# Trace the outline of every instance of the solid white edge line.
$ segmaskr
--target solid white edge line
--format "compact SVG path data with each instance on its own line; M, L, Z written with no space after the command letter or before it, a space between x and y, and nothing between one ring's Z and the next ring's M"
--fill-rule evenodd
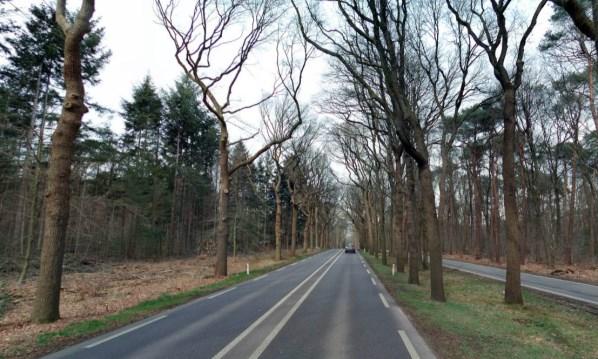
M212 299L229 292L237 288L236 286L231 288L230 288L226 290L219 292L211 296L207 297L207 299Z
M166 315L161 315L163 316L160 316L140 324L125 330L98 341L92 344L90 344L84 347L85 349L89 349L104 343L111 340L128 333L141 328L150 324L158 321L167 317Z
M558 296L567 298L593 305L598 305L598 302L559 292L552 291L548 289L543 288L532 285L521 283L522 287L523 287ZM446 267L478 276L503 282L506 280L497 276L480 273L473 271L449 265Z
M383 295L382 293L378 293L381 300L383 304L386 308L389 308L389 305L386 299Z
M255 350L249 358L250 359L258 359L263 353L274 339L280 332L293 315L298 309L328 272L340 258L342 256L338 256L318 278L301 297L278 323L272 330L264 340Z
M260 324L265 320L280 306L290 297L314 276L315 276L317 272L331 262L331 261L340 256L340 251L328 259L321 265L316 269L306 278L288 293L279 301L270 308L269 310L256 320L240 334L229 343L216 354L211 359L220 359L227 355L233 348L256 328Z
M270 274L267 273L265 274L253 279L252 281L257 281L266 277Z
M594 289L598 286L586 283L578 282L559 278L555 278L541 275L534 274L526 272L522 272L521 274L535 277L535 278L552 280L553 281L558 281L563 282L569 284L574 284L577 286L587 286ZM458 268L459 264L469 264L475 266L485 268L502 269L500 270L506 271L506 268L500 268L489 266L479 265L472 263L448 259L443 259L443 263L445 260L447 266L453 266L455 269ZM453 264L457 262L458 264Z
M411 358L412 359L420 359L420 358L412 343L407 334L404 330L398 330L398 332Z
M374 286L376 285L376 283L374 279L370 277L371 281Z
M295 262L291 264L289 265L292 266L293 266L297 264L299 262Z

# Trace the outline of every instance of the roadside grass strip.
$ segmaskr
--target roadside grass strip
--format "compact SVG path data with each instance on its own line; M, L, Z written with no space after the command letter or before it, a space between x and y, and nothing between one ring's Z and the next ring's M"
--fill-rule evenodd
M275 265L254 270L248 275L244 272L233 274L220 281L190 290L176 293L165 293L154 299L143 301L133 306L98 319L84 320L70 324L59 330L44 332L37 335L35 348L15 347L9 349L8 356L20 356L33 351L43 353L78 342L90 337L104 333L143 319L162 311L184 304L192 300L212 294L216 296L232 290L235 285L254 279L294 262L298 261L319 253L315 252L310 254L298 256Z
M598 316L577 308L562 304L528 290L524 289L524 305L507 305L503 303L504 284L489 279L477 277L473 275L445 269L444 273L445 289L447 293L447 303L440 303L431 300L429 290L429 272L420 272L421 286L407 284L407 273L397 273L393 278L390 266L383 265L372 256L363 253L370 266L377 274L380 280L397 302L409 315L418 329L438 354L440 358L451 359L483 358L487 359L522 358L598 359Z

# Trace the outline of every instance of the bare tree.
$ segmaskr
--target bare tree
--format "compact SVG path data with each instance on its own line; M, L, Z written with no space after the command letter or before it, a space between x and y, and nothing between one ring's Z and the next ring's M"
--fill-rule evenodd
M415 106L418 81L413 81L413 87L408 86L408 70L409 64L407 53L407 20L411 13L406 1L369 3L334 1L338 15L342 21L340 30L333 26L329 26L313 4L300 8L297 1L292 0L300 25L301 32L308 42L321 52L331 57L361 86L373 103L382 109L387 130L396 138L393 148L398 151L399 147L415 160L419 173L418 177L422 195L422 216L425 229L423 233L429 249L431 276L431 297L438 301L445 301L442 267L442 244L438 226L430 161L426 140L427 124L419 118Z
M59 318L59 307L64 251L69 214L70 184L71 167L74 151L74 144L84 115L88 110L85 104L85 95L81 67L81 43L85 34L90 31L90 23L94 10L94 0L83 0L74 21L70 21L66 13L66 0L58 0L56 6L56 21L64 34L64 77L66 92L61 115L57 126L52 137L51 154L49 161L45 208L44 235L41 256L40 269L32 315L32 320L38 322L52 322Z
M520 275L520 252L519 245L521 240L517 204L515 182L515 156L516 102L516 93L521 84L524 68L524 61L525 47L528 39L547 0L540 0L537 4L530 22L526 27L516 47L515 68L514 72L508 68L509 42L510 29L507 21L508 9L512 2L508 0L491 0L491 9L484 6L484 2L476 1L456 1L446 0L449 9L453 14L460 25L467 29L469 35L485 52L489 61L493 68L494 74L502 89L503 101L503 121L504 125L503 140L503 170L504 192L504 206L506 218L507 246L507 272L505 288L505 302L509 304L523 303ZM470 19L462 13L474 14Z
M239 169L250 164L273 146L280 144L289 139L301 123L301 117L279 137L273 138L245 160L231 165L229 161L229 139L228 122L230 117L242 111L259 105L270 99L277 91L275 86L271 94L254 103L248 104L235 108L231 106L234 89L251 53L269 37L272 25L280 19L283 10L277 0L261 0L255 1L245 0L230 2L223 0L196 0L191 13L190 20L184 25L178 24L175 16L178 2L173 0L154 0L159 17L175 46L175 57L180 66L191 79L198 84L202 92L204 104L216 118L220 128L219 151L219 186L218 217L216 235L217 248L215 274L219 276L227 275L228 204L230 176ZM298 106L297 97L308 56L305 49L303 56L295 58L287 71L280 70L285 66L278 66L278 74L286 90ZM233 49L232 54L225 60L221 48ZM220 55L217 60L224 66L214 66L216 53Z

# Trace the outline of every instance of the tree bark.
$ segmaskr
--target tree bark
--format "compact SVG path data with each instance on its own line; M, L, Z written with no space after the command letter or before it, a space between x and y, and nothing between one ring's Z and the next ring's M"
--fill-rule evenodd
M297 229L297 221L298 213L294 198L293 198L291 202L291 236L291 240L290 257L294 257L296 253ZM291 196L294 197L294 195Z
M573 257L572 252L574 232L575 220L575 209L577 186L577 156L574 154L573 156L571 169L572 173L571 184L571 194L569 200L569 204L567 232L564 249L564 263L567 265L572 265L573 261Z
M408 283L413 284L419 284L419 242L415 232L414 226L416 221L416 210L415 201L416 201L414 168L412 159L407 159L407 188L409 196L407 203L407 225L406 225L408 241L408 250L409 254L408 259L409 274L408 275Z
M523 304L523 299L521 290L520 267L520 253L519 246L521 234L520 233L515 184L515 139L516 117L515 118L516 105L515 90L512 85L507 85L504 90L503 119L504 124L503 153L504 206L506 221L507 254L506 263L506 275L505 294L504 299L507 304Z
M495 263L500 263L501 259L500 239L499 234L500 219L499 214L499 201L497 173L497 162L493 152L490 157L491 185L491 197L492 195L491 204L491 234L493 246L493 253Z
M61 115L52 138L52 145L49 164L46 194L45 219L40 266L40 273L37 284L36 295L33 307L32 318L33 322L52 322L59 318L59 306L63 259L69 213L70 181L71 167L76 137L80 128L83 115L88 111L84 101L85 94L81 71L81 51L80 47L83 36L90 30L90 20L94 11L94 0L83 0L81 7L74 23L68 25L65 8L65 0L58 0L56 19L65 34L64 51L64 76L66 92Z
M430 261L430 274L431 298L437 301L444 302L446 299L443 282L442 251L442 245L438 225L438 219L435 204L435 199L432 175L429 163L429 155L427 150L423 130L419 127L415 127L415 139L419 152L423 154L427 161L418 161L419 180L421 187L421 194L423 210L423 222L424 239L428 246Z
M395 261L397 270L399 272L404 272L407 259L406 247L405 242L405 237L403 231L403 219L404 215L403 208L403 203L402 170L400 159L401 155L395 155L394 191L393 202L393 214L394 224L393 224L395 244L395 251L396 257Z
M282 231L282 203L281 199L280 192L281 177L278 171L276 178L274 186L275 202L275 260L280 262L282 255L281 256Z
M229 234L228 221L228 208L229 192L230 178L228 162L229 162L228 133L225 126L221 126L221 130L219 142L219 169L220 173L219 182L218 213L218 219L216 233L216 252L215 275L221 277L227 275L227 242Z

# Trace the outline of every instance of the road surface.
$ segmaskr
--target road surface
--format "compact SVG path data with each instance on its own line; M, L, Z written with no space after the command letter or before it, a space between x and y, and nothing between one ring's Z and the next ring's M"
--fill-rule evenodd
M50 355L46 358L144 358L264 358L386 358L434 358L431 351L380 283L359 254L347 254L338 250L329 250L257 278L146 319Z
M521 273L522 286L528 288L542 292L580 302L598 308L598 286L543 276L525 273ZM484 277L505 282L505 270L501 268L492 267L453 260L443 259L443 265L448 268L455 269Z

